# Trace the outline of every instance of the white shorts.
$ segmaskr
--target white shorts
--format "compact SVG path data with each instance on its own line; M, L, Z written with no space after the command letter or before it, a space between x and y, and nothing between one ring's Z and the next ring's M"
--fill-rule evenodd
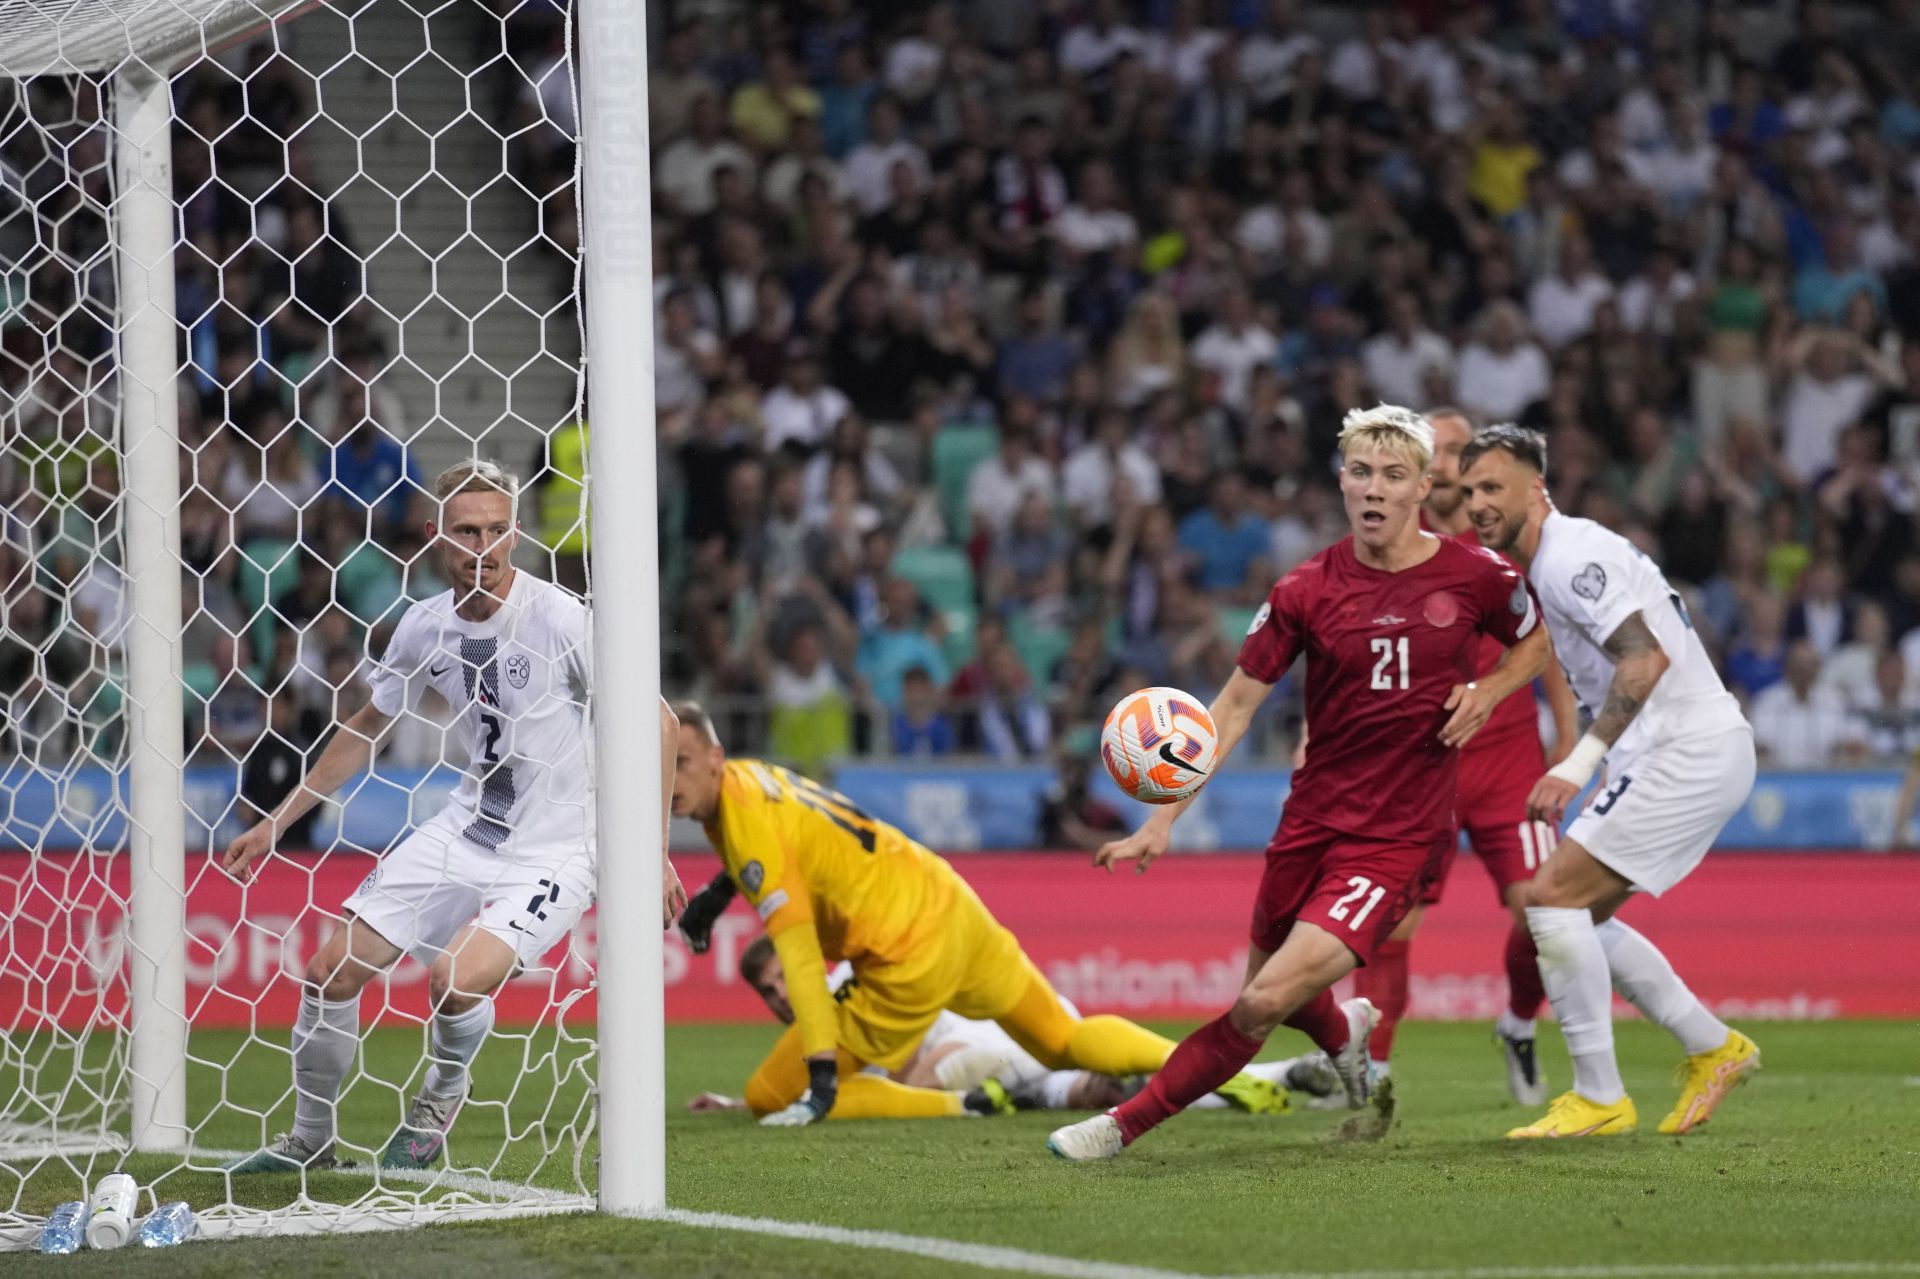
M460 836L463 821L435 816L387 854L341 907L402 950L429 964L470 921L513 947L521 966L531 968L573 928L594 897L596 882L591 856L578 847L546 850L520 849L510 855L485 850Z
M1627 879L1634 889L1657 897L1678 883L1700 863L1727 822L1745 804L1755 781L1756 759L1751 729L1743 724L1720 733L1661 746L1636 758L1569 826L1565 837L1581 845L1598 861Z

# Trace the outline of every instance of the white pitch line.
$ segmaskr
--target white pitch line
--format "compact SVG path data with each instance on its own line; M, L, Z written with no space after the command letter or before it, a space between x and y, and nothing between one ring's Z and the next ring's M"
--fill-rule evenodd
M667 1208L646 1218L689 1227L725 1230L899 1253L990 1270L1047 1276L1051 1279L1235 1279L1114 1262L1087 1260L1004 1247L897 1233ZM1756 1263L1691 1263L1597 1266L1515 1266L1348 1271L1295 1271L1244 1277L1248 1279L1763 1279L1770 1276L1839 1276L1920 1275L1920 1262L1860 1262Z

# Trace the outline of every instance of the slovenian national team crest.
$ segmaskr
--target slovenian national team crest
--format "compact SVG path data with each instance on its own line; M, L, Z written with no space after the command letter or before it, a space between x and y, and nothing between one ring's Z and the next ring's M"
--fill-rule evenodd
M509 683L516 689L524 689L527 685L530 675L530 662L526 655L517 653L511 655L506 659L505 672Z

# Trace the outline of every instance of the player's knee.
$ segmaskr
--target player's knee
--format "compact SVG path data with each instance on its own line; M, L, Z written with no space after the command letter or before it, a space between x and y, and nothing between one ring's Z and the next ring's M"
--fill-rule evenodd
M1256 984L1243 991L1230 1012L1230 1022L1239 1033L1247 1037L1264 1040L1280 1025L1290 1010L1281 990L1272 984Z
M454 1016L471 1010L483 1001L490 991L475 988L481 985L469 975L461 973L451 956L443 956L432 965L429 978L430 1000L435 1010L443 1015Z
M307 963L304 976L307 985L318 992L321 999L330 1002L343 1002L356 998L374 973L344 953L328 947L315 954Z

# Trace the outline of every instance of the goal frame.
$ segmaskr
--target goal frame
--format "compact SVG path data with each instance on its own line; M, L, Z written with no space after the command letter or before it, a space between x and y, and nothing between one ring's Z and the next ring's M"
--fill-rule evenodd
M592 578L594 751L600 919L641 924L600 928L596 958L598 1206L604 1212L649 1216L665 1210L663 941L651 925L665 857L658 720L660 638L646 6L643 0L570 0L578 31L580 256L588 420L601 424L592 442L588 478L590 536L605 570ZM185 824L178 450L171 78L191 63L318 5L321 0L209 0L199 22L173 0L115 0L76 8L51 0L10 35L0 78L110 72L113 193L107 213L114 247L128 622L125 641L130 891L128 1027L133 1150L178 1154L188 1150ZM411 1215L373 1213L347 1229L417 1225Z

